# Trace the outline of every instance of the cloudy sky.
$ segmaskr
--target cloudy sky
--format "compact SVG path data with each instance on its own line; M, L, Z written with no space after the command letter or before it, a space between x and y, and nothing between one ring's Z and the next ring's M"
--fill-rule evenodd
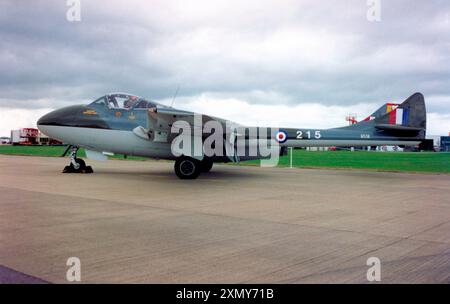
M323 128L344 125L347 113L356 113L361 120L385 102L400 102L416 91L422 92L426 97L429 134L447 134L450 130L450 0L381 0L380 22L369 22L367 15L375 0L302 0L193 1L81 0L80 22L68 22L67 17L67 0L28 1L22 0L1 0L0 7L0 135L8 135L11 128L33 126L38 117L52 109L73 104L86 103L108 92L126 91L169 105L178 86L180 87L175 107L208 113L246 124L270 125Z

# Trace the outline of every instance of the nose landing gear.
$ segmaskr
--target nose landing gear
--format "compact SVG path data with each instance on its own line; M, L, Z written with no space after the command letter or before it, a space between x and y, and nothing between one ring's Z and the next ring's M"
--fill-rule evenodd
M73 146L71 147L70 156L70 164L64 168L62 172L65 173L93 173L93 170L91 166L87 166L84 160L79 158L77 158L78 147Z

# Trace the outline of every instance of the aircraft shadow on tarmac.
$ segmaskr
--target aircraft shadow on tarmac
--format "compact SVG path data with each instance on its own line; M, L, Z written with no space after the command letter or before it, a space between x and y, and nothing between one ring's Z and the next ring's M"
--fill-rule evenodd
M174 180L178 179L173 175L173 172L169 169L164 169L148 171L137 171L129 169L115 170L107 169L102 168L97 170L94 167L94 175L114 175L119 176L125 178L132 178L136 176L146 176L150 178L160 178L166 180ZM264 175L256 174L253 172L249 172L244 169L240 170L217 169L207 173L203 173L200 177L200 179L215 179L213 180L222 179L255 179L264 178Z
M286 173L295 173L300 175L307 174L321 174L325 173L329 176L334 176L338 178L342 176L350 176L375 180L381 179L383 180L390 179L394 181L402 180L404 174L410 175L408 176L413 179L416 174L409 172L398 172L367 170L355 170L351 168L345 169L313 168L296 168L292 169L288 168L276 168L280 170L286 170ZM275 172L270 172L262 168L258 171L255 166L245 167L240 167L221 165L223 166L216 167L211 171L207 173L203 173L199 178L203 180L229 180L233 179L244 180L250 179L255 180L268 178L266 174L272 175ZM147 171L135 170L131 168L111 169L113 168L97 168L94 165L94 175L100 175L104 176L108 175L113 176L113 175L124 178L131 179L137 176L165 180L175 180L174 176L171 170L171 165L167 168L150 169Z

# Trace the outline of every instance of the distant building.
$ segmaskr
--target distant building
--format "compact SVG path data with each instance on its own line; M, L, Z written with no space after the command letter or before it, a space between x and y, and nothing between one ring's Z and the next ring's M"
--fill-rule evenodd
M428 135L427 133L426 138L426 139L430 139L433 140L433 145L436 151L437 150L438 150L440 146L441 135Z
M39 130L35 128L21 128L23 129L13 130L11 132L11 144L16 145L29 145L38 144Z
M11 130L11 138L10 143L14 145L58 145L63 144L59 141L51 138L41 133L38 129L34 128L24 128L16 130Z
M450 136L442 136L440 139L440 150L443 152L450 152Z
M44 134L40 132L39 131L39 136L38 141L40 145L60 145L63 143L55 139L51 138L50 138Z
M404 150L405 149L398 146L388 146L384 145L382 146L378 146L376 149L376 151L389 152L403 152Z
M436 151L433 139L424 139L419 145L418 150L421 151Z

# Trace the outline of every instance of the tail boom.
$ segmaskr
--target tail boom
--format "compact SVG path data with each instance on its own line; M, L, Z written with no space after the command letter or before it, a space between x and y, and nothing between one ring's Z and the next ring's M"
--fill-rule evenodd
M426 129L426 112L424 98L421 93L415 93L394 109L390 109L384 114L379 112L381 108L374 113L378 114L373 119L365 120L353 125L345 127L321 130L307 129L280 129L274 138L276 139L281 132L283 140L278 142L283 146L298 147L313 147L336 146L348 147L357 146L375 146L388 145L411 146L417 146L425 139Z

